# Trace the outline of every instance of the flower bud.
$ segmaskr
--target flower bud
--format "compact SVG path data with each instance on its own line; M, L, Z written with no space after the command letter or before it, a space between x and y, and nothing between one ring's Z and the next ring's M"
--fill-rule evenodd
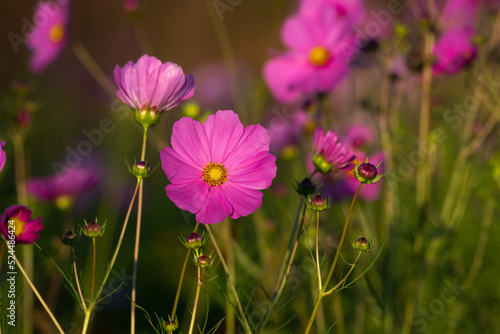
M359 251L369 251L371 247L372 242L367 240L365 237L360 237L362 238L354 239L353 238L352 244L353 248Z
M205 255L200 255L196 260L196 265L202 268L209 268L211 265L211 259L209 256Z
M94 238L100 236L104 235L105 227L106 223L102 226L98 223L96 219L87 224L85 221L86 225L82 230L83 234L86 236Z
M314 182L308 178L306 178L301 181L302 182L297 182L297 187L295 188L298 194L299 193L301 195L309 195L313 194L316 190L316 186Z
M357 180L365 184L371 184L376 183L380 180L383 175L378 175L378 166L380 166L381 162L376 166L368 162L368 158L365 163L358 164L360 163L356 159L356 164L353 170L353 173Z
M74 246L75 245L79 242L80 238L80 235L71 230L69 231L67 231L62 237L61 235L61 240L64 245Z
M151 175L152 171L151 165L146 162L148 161L139 161L137 162L133 162L135 163L131 166L126 162L128 169L131 174L136 176L138 180L149 177Z
M172 320L172 319L165 322L164 325L167 332L171 332L175 331L178 327L178 325L179 325L177 320L177 316L176 315L174 320Z
M189 236L185 238L182 236L178 237L181 242L186 248L186 249L190 249L197 250L207 244L208 240L209 239L205 238L205 234L203 233L202 235L192 232Z
M313 210L316 211L322 211L328 209L331 205L331 200L332 199L328 198L326 200L322 198L322 196L318 194L317 196L313 198L310 202L306 202L308 207Z

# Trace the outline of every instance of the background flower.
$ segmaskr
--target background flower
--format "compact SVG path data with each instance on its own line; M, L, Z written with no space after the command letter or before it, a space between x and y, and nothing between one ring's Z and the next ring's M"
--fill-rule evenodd
M68 41L68 32L67 32L69 17L69 1L65 2L53 1L41 1L36 4L34 14L34 19L35 25L33 29L27 37L27 47L31 50L32 55L29 61L29 67L32 72L40 73L55 60L66 46ZM38 19L43 16L44 20Z
M0 232L5 238L9 238L8 226L14 226L15 243L20 243L29 244L34 242L39 238L39 233L43 228L41 216L35 219L31 219L32 212L26 206L14 205L6 209L0 218ZM14 221L13 224L9 224L9 220Z
M5 164L6 160L6 154L4 150L5 144L6 144L5 141L0 140L0 171L2 170Z
M167 196L180 208L195 214L198 222L205 224L219 223L229 216L235 219L252 213L262 204L262 194L259 190L268 188L276 174L275 157L269 153L269 137L265 129L259 125L251 125L244 128L237 115L232 110L224 110L208 117L204 124L187 117L182 118L174 124L171 142L172 148L168 147L161 151L162 168L171 184L166 187Z

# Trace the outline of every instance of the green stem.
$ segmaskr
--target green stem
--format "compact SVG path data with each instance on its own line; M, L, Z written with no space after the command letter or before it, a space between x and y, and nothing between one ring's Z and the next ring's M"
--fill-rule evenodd
M352 211L359 192L363 184L364 183L360 183L357 189L352 201L347 215L340 241L339 240L339 245L335 254L334 260L331 267L327 277L324 283L322 288L319 293L311 315L307 326L305 332L305 334L309 333L311 329L313 324L322 299L326 295L325 292L328 285L330 281L339 258L340 254L346 235L347 229Z
M250 334L252 333L250 326L247 319L243 308L238 296L236 289L232 280L230 274L229 270L223 255L217 243L209 225L204 225L207 230L213 243L220 260L222 264L228 280L232 292L239 310L240 314L240 318L242 319L245 331L245 333Z
M329 291L325 292L325 295L328 295L334 292L345 282L356 266L360 258L362 252L360 251L359 251L354 264L352 264L350 269L349 271L340 282L331 289Z
M188 249L186 253L185 259L183 265L181 272L181 275L179 281L175 298L172 312L170 320L174 321L175 317L181 290L185 273L191 250L192 249ZM198 229L199 225L198 221L193 229L193 233L196 233Z
M198 281L197 286L194 303L192 315L190 324L189 333L190 334L194 333L193 332L195 321L198 303L200 290L203 283L202 282L202 270L199 266L198 269Z
M92 309L89 307L90 308L85 311L84 323L83 324L82 334L86 334L89 325L90 319L92 313Z
M85 312L87 310L86 303L85 305L85 300L82 293L80 284L79 280L78 275L76 264L76 255L74 249L74 247L72 247L72 252L73 258L72 263L73 261L73 267L75 278L76 283L82 306L82 308Z
M95 271L96 265L96 249L95 238L92 238L93 246L93 261L92 272L91 291L90 299L93 300L94 292Z
M139 182L139 195L138 199L137 222L136 233L134 253L133 272L132 284L131 301L131 334L135 334L135 310L136 294L137 276L137 272L139 252L140 235L141 225L142 212L143 192L143 178ZM143 141L141 155L141 161L144 161L146 152L147 132L148 128L145 126L143 133Z
M302 229L307 206L304 205L304 198L301 196L296 217L290 238L288 243L288 247L284 257L279 276L274 289L271 295L271 303L266 311L262 321L256 333L260 333L272 313L281 294L285 286L289 272L290 272L292 264L294 260L300 237L302 234Z
M58 329L59 333L64 334L64 332L54 316L33 284L29 278L23 267L19 261L18 262L17 257L15 257L15 259L17 266L23 275L26 281L31 288L34 293L37 297L44 308L56 327Z
M318 290L321 291L322 289L322 279L320 267L319 250L319 217L320 211L315 212L317 213L316 218L317 218L316 239L316 263L318 279Z

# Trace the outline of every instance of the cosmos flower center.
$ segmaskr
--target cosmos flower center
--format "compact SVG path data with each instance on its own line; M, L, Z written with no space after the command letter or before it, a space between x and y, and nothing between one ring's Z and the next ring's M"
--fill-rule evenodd
M72 197L67 195L61 195L56 198L55 203L58 208L62 210L68 209L71 206L72 202Z
M203 178L208 185L212 186L216 186L220 185L224 182L227 181L227 170L221 163L217 163L211 162L210 163L206 165L203 169Z
M21 220L17 217L13 217L9 218L9 222L11 221L14 221L13 225L15 230L14 229L14 234L17 238L18 237L25 232L25 222ZM9 225L7 226L13 226L9 223Z
M317 66L322 66L326 64L330 59L330 55L329 51L325 48L321 46L317 46L312 49L309 55L309 60L312 65Z
M55 24L51 29L49 34L50 36L51 41L55 43L59 42L64 36L64 26L60 24Z

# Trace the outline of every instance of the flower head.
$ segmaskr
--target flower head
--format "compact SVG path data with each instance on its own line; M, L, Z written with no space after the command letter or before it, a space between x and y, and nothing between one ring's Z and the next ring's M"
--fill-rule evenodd
M34 15L34 19L35 25L27 37L27 46L32 51L32 55L29 61L29 67L32 72L36 73L40 73L56 59L68 43L68 35L67 30L69 18L69 7L68 2L50 1L41 1L36 4ZM43 16L44 20L38 19Z
M367 147L374 143L375 139L373 130L370 127L360 124L350 126L347 132L346 137L346 144L350 147L353 152L361 152L365 151Z
M194 79L192 75L185 76L181 67L176 64L169 62L163 63L155 57L144 55L135 63L129 62L122 68L116 66L114 70L114 77L118 87L117 95L121 100L135 110L135 120L146 128L158 124L162 115L168 110L173 108L184 100L194 95Z
M365 184L371 184L379 182L383 175L378 175L378 166L381 166L382 161L376 166L368 162L368 157L365 163L360 164L358 159L356 160L356 164L353 170L353 174L358 181Z
M93 220L89 223L88 224L85 220L85 224L81 229L80 234L84 234L85 236L93 238L102 236L104 234L106 226L106 221L102 226L98 223L97 219Z
M0 171L4 168L6 160L6 154L4 150L5 144L6 144L5 141L0 140Z
M76 245L79 241L81 236L79 234L72 230L69 231L67 231L62 237L61 235L61 240L64 245L72 246Z
M29 193L37 198L37 199L47 201L54 201L59 208L63 209L69 207L74 199L78 196L91 189L96 184L99 179L99 175L95 172L82 168L68 168L59 174L44 178L34 178L29 180L27 186Z
M348 2L325 0L304 0L299 13L287 19L281 28L281 39L289 51L268 61L263 68L263 76L275 98L282 103L293 103L305 95L324 93L330 92L349 72L348 64L356 53L352 33L355 26L364 15L363 11L350 10L356 7L362 7L358 0L350 1L348 6L344 4Z
M352 244L353 248L359 251L368 251L371 249L372 241L368 241L365 237L361 237L356 239L356 238L352 240Z
M15 242L18 243L30 244L36 241L39 237L39 233L43 228L41 216L35 219L31 219L32 212L26 206L14 205L6 209L0 218L0 232L6 239L13 240L9 237L12 231L15 238Z
M331 171L337 171L347 169L351 166L351 162L354 158L354 156L347 147L338 141L338 136L334 131L329 131L324 135L322 127L318 127L315 132L313 146L313 161L315 168L323 174L327 174Z
M268 188L276 174L275 157L269 153L269 137L264 127L257 125L250 125L245 128L233 110L221 110L207 118L204 124L187 117L182 118L174 124L171 141L172 148L168 147L161 151L162 168L171 184L166 186L166 194L179 208L195 214L198 222L205 224L219 223L229 216L234 219L253 213L262 204L262 190Z

